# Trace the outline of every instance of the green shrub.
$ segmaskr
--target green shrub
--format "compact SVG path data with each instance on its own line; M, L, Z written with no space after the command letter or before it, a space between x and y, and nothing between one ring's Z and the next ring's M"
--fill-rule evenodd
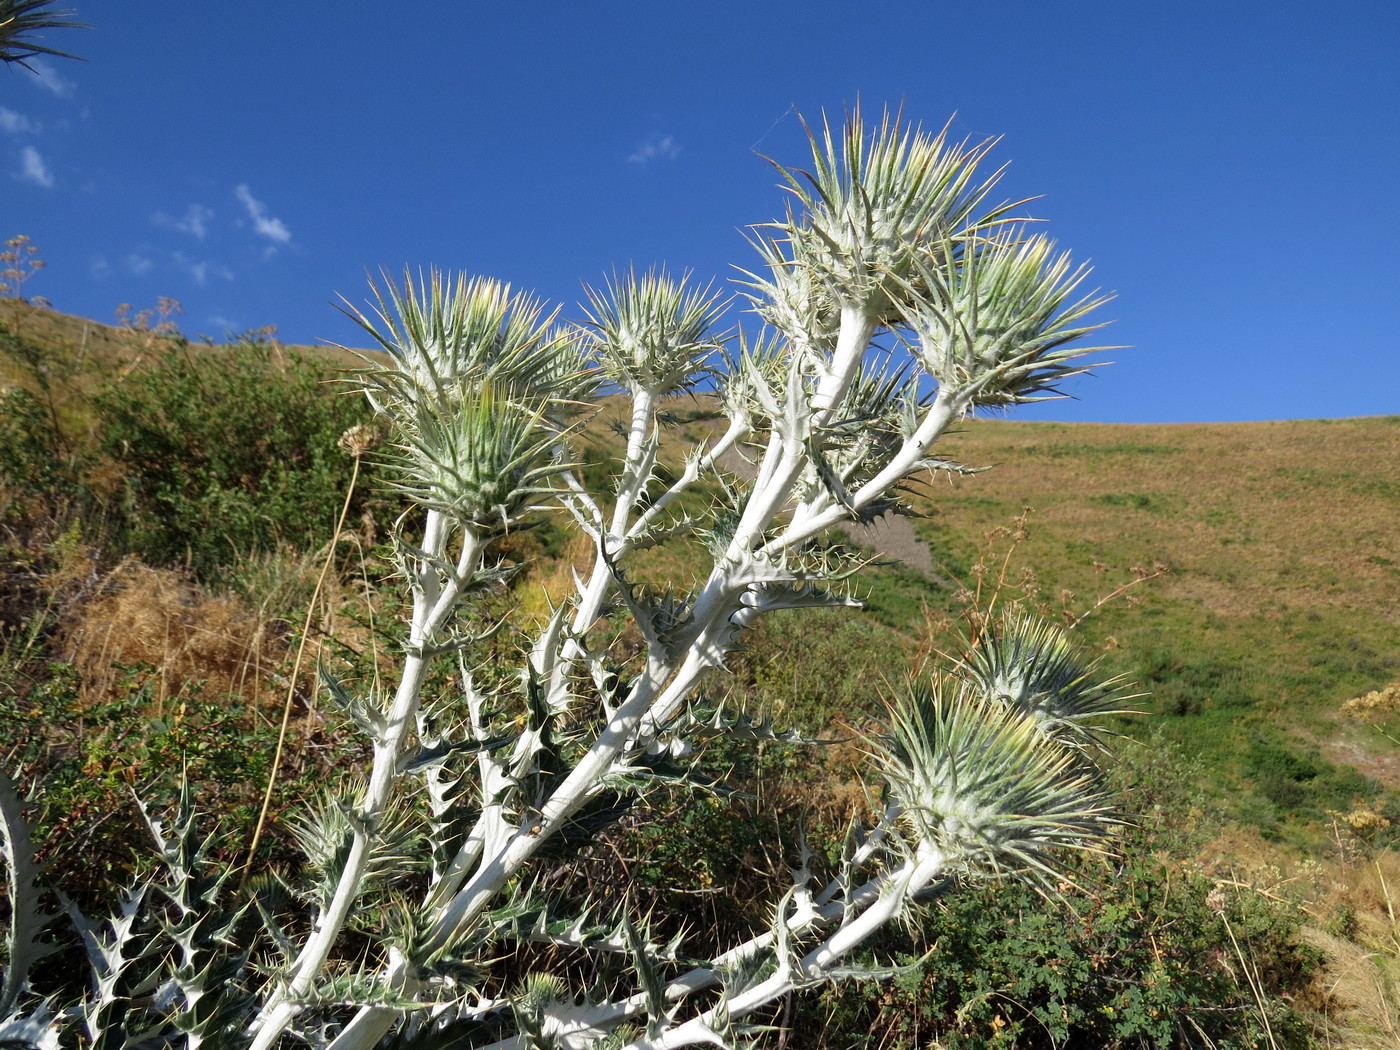
M218 810L230 827L250 828L257 815L259 785L266 781L277 735L277 725L256 717L234 698L209 694L196 682L156 704L156 676L149 667L124 667L110 690L94 703L83 700L79 675L73 667L36 653L28 666L8 666L0 681L0 738L12 770L18 769L27 781L44 784L31 813L44 862L83 897L99 898L130 875L134 847L141 843L144 825L136 805L136 797L157 813L175 804L182 781L196 786L205 804ZM284 765L282 799L313 791L328 772L313 750ZM0 655L15 656L13 644Z
M880 711L881 690L896 685L908 662L908 640L878 623L845 610L820 610L803 614L780 612L755 627L751 643L733 659L733 677L725 683L731 695L754 710L765 709L785 724L816 732L836 721L860 721Z
M1267 695L1267 686L1261 684L1250 668L1242 667L1228 659L1201 652L1184 653L1168 646L1155 646L1142 656L1142 681L1145 690L1150 691L1159 710L1174 716L1198 715L1207 710L1248 710L1257 705L1262 695Z
M879 998L853 990L830 991L804 1006L810 1020L797 1030L826 1030L844 1035L808 1045L895 1050L935 1044L958 1050L1002 1048L1214 1046L1222 1050L1263 1045L1270 1031L1279 1046L1307 1046L1307 1027L1287 998L1307 984L1316 957L1296 943L1297 914L1254 893L1225 892L1201 875L1159 856L1150 835L1137 830L1126 837L1116 861L1091 860L1078 865L1072 875L1084 893L1072 905L1046 899L1024 884L1007 882L949 895L906 942L889 944L909 967ZM1259 981L1264 993L1262 1004L1251 991L1249 974Z
M1375 797L1383 792L1383 785L1350 767L1332 765L1316 752L1305 754L1291 744L1275 742L1257 734L1251 740L1245 760L1246 771L1254 778L1257 791L1284 815L1304 816L1316 820L1325 820L1328 811L1348 810L1358 800Z
M800 1046L898 1049L936 1045L951 1048L1070 1048L1307 1046L1307 1025L1291 1001L1307 985L1318 958L1296 942L1302 913L1286 903L1211 881L1193 862L1224 816L1198 789L1204 768L1198 755L1175 744L1159 728L1144 745L1124 743L1112 780L1139 821L1115 842L1111 858L1083 857L1067 874L1075 883L1068 902L1047 898L1021 883L990 883L941 898L903 937L886 940L882 956L905 963L904 973L875 996L859 989L827 990L803 1003L799 1031L824 1033ZM1249 988L1257 980L1263 1003Z
M15 387L0 391L0 526L17 527L57 514L62 506L77 495L77 484L70 464L63 454L49 409L32 393L24 388Z
M152 367L109 385L96 396L102 435L101 451L116 467L116 478L105 494L115 550L135 554L152 564L185 564L205 578L243 557L291 544L302 550L325 542L331 535L350 470L348 457L336 447L343 431L370 418L362 398L335 396L327 387L324 365L305 355L248 342L226 347L195 347L176 340Z

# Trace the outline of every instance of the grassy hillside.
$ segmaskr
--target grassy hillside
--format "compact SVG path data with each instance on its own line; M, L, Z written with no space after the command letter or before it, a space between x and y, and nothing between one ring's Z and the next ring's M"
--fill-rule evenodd
M1343 702L1400 681L1400 417L1282 423L1136 426L970 420L939 451L981 473L927 484L910 534L855 537L890 553L867 577L868 611L777 615L759 626L723 684L736 701L814 728L853 723L878 711L878 697L903 661L939 648L969 608L1018 603L1072 623L1107 665L1148 690L1141 715L1122 719L1125 786L1150 838L1129 875L1146 899L1189 891L1202 923L1207 889L1234 886L1258 907L1288 910L1334 967L1315 978L1310 1006L1336 1046L1377 1047L1400 1035L1400 1016L1388 1004L1400 965L1400 865L1393 847L1400 822L1400 711L1371 708L1366 722L1342 711ZM241 857L269 775L274 779L271 831L259 863L274 867L291 854L277 817L359 758L316 692L311 669L319 657L366 676L382 665L399 638L380 617L376 542L393 515L362 482L338 546L328 542L353 465L333 445L360 410L324 382L351 361L342 351L284 347L259 337L226 347L187 342L145 326L114 327L0 301L0 375L9 439L0 453L0 656L0 744L10 765L45 782L44 859L88 879L120 876L135 829L127 785L159 794L182 772L205 783L235 824L226 853ZM633 843L661 883L672 865L705 864L706 886L750 878L753 842L728 810ZM837 750L814 766L772 767L800 781L788 795L764 787L763 761L739 769L779 822L802 810L833 822L862 795L859 754ZM549 523L512 541L526 584L563 583L586 548ZM522 622L548 615L546 600L521 584L481 611ZM708 428L704 401L683 401L667 455L675 461ZM585 441L586 472L610 472L614 445L605 410ZM864 1019L868 1003L821 999L821 1008L881 1042L897 1035ZM690 571L683 556L658 555L645 570L679 579ZM889 1001L918 1012L921 992L902 987ZM282 719L292 727L290 747L273 762ZM316 581L328 554L335 569L322 589ZM694 835L714 840L695 857Z
M990 420L971 423L951 444L960 462L995 468L935 493L922 531L934 546L966 560L967 538L1009 521L1022 506L1032 508L1019 559L1036 570L1044 597L1083 608L1135 566L1167 565L1171 573L1089 619L1084 629L1112 651L1113 662L1153 691L1154 721L1208 760L1219 790L1240 791L1268 776L1261 753L1282 746L1319 762L1347 765L1391 792L1400 787L1400 756L1391 741L1338 713L1343 701L1400 679L1400 416L1365 419L1163 426L1077 425ZM1345 790L1327 800L1343 805Z

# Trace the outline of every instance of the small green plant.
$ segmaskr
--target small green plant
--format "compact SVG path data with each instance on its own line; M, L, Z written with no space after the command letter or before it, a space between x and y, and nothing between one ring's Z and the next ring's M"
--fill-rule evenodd
M52 406L21 386L0 390L0 495L5 500L0 512L0 525L19 526L43 516L62 516L62 508L77 497L78 482L55 427Z

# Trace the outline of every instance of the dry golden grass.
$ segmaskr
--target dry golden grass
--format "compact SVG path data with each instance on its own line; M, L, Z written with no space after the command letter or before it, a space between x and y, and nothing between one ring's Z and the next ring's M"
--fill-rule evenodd
M977 420L949 439L949 451L962 463L996 468L956 484L957 493L931 501L953 530L972 534L992 523L979 515L985 501L1017 501L1035 508L1034 525L1055 537L1077 536L1093 548L1130 552L1144 562L1164 561L1175 571L1166 593L1190 599L1220 615L1284 614L1325 604L1376 609L1400 625L1400 608L1392 600L1400 583L1400 528L1400 416L1370 419L1178 425L1059 424Z
M1354 941L1327 932L1319 927L1309 926L1302 931L1306 942L1323 953L1327 961L1324 971L1316 977L1317 993L1326 1000L1330 1023L1324 1032L1323 1045L1351 1050L1391 1050L1400 1045L1400 1006L1396 997L1400 992L1393 975L1388 975L1372 953Z
M1351 1050L1389 1050L1400 1045L1400 853L1387 849L1372 852L1340 826L1336 828L1337 852L1330 859L1302 858L1262 838L1254 830L1234 827L1210 842L1201 852L1199 867L1226 885L1298 907L1309 917L1301 932L1303 940L1319 951L1324 959L1305 998L1322 1024L1323 1045Z
M1326 867L1323 906L1331 914L1346 915L1345 928L1333 931L1312 925L1303 931L1308 942L1324 953L1327 962L1316 982L1332 1003L1331 1015L1339 1027L1329 1045L1376 1049L1400 1046L1400 854L1388 849L1373 855Z
M516 604L511 616L512 625L525 632L537 631L573 592L577 573L584 576L591 568L595 546L586 534L572 534L559 557L547 560L530 557L533 552L523 544L516 547L504 547L501 552L505 557L527 560L530 586L518 589Z
M16 300L6 300L0 307L0 322L60 361L82 371L102 373L120 362L130 360L134 352L133 333L122 327L71 316ZM23 382L25 378L20 368L13 362L0 357L0 381L7 383Z
M111 571L80 601L65 611L57 644L79 671L83 699L90 704L109 693L124 667L145 666L152 669L156 713L188 683L202 682L208 695L244 694L255 711L258 690L284 659L288 641L277 625L255 615L234 595L208 593L177 570L153 568L128 558Z

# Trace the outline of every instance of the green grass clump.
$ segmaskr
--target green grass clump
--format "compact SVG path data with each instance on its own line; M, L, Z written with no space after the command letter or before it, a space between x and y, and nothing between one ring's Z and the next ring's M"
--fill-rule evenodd
M329 538L350 472L350 460L336 445L347 428L370 421L370 409L325 355L281 346L260 334L223 346L193 344L172 332L128 332L127 347L105 327L93 353L64 342L54 316L30 309L23 325L0 325L0 364L14 383L0 389L0 524L21 535L49 520L80 520L86 540L114 559L130 553L153 565L185 567L206 580L253 556L288 546L316 548ZM373 485L364 484L351 511L357 516L366 508Z

